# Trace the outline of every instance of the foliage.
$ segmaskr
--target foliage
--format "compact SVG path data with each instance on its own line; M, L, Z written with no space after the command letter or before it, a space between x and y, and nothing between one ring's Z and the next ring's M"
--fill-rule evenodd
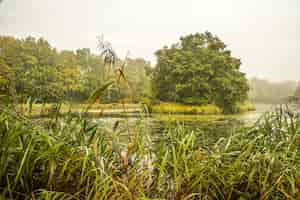
M30 37L23 39L18 39L8 36L0 36L0 63L1 67L0 76L0 95L8 92L8 81L7 76L3 77L3 71L10 71L11 75L11 87L15 88L17 94L20 101L31 96L41 102L57 102L64 100L82 102L88 99L89 95L97 88L105 83L105 62L108 58L106 54L102 57L91 53L89 49L85 48L74 51L64 50L58 51L54 48L45 40L41 38L37 39ZM127 79L135 90L135 96L137 100L146 94L143 87L148 84L144 68L149 67L150 63L140 59L130 59L124 69L127 74L128 71ZM102 95L102 102L116 102L129 95L129 90L122 90L122 94L118 95L118 91L112 92L108 98L108 94ZM120 65L124 62L116 58L114 61L116 65Z
M197 33L180 38L180 42L169 47L165 47L156 52L157 60L157 65L153 73L153 85L155 94L158 99L165 101L177 102L187 104L214 104L222 108L226 112L235 112L237 102L243 102L247 97L248 86L245 76L239 70L241 64L240 60L231 56L231 52L227 49L225 44L217 37L208 32L203 33Z
M222 110L218 107L214 105L208 105L198 106L186 105L171 103L162 103L158 105L153 105L151 108L153 113L164 113L183 114L221 114L222 112Z
M255 105L249 102L244 102L243 104L239 104L237 105L238 109L239 114L240 113L250 111L255 111L256 109Z
M0 94L4 94L8 95L9 79L9 69L7 65L1 60L0 61Z
M210 104L206 105L199 106L195 105L187 105L172 103L161 103L159 104L155 104L150 106L153 113L159 113L178 114L202 114L206 115L215 114L222 114L222 109L215 105ZM253 104L249 103L244 103L242 104L238 104L236 109L237 109L239 113L244 112L250 111L254 111L255 110L255 106Z
M126 62L126 66L127 66L124 71L124 72L128 78L129 84L130 82L132 93L133 91L133 96L139 101L140 101L142 97L150 96L152 95L151 90L151 85L150 78L147 74L147 69L152 67L150 67L150 62L148 62L141 58L132 59L128 58ZM140 66L145 66L143 67L138 67Z
M129 132L129 140L121 142L122 129L118 129L120 121L111 129L81 117L73 117L69 115L57 120L54 113L52 118L37 121L18 115L5 107L1 107L0 126L0 193L3 199L154 199L296 199L300 194L300 139L300 115L281 109L273 113L268 113L252 127L235 130L231 135L222 135L222 131L209 137L201 130L189 131L182 126L174 126L170 124L164 131L157 142L153 143L146 124L142 120L137 122L133 132Z

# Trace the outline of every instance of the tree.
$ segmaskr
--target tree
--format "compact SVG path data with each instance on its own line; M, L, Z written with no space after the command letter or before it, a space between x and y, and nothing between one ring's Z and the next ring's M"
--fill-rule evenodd
M49 44L45 39L41 38L37 39L32 37L28 37L24 39L19 39L7 36L0 36L0 95L2 96L6 93L10 93L10 96L14 96L13 100L25 102L28 97L32 97L36 99L40 102L56 102L61 100L86 101L92 92L106 81L104 76L105 70L105 60L110 62L110 56L115 56L115 53L111 49L102 55L96 55L91 53L90 49L86 48L76 50L76 52L66 50L58 51ZM138 100L145 93L144 84L149 85L145 70L150 64L142 59L129 59L125 67L124 72ZM116 87L110 89L110 93L103 96L103 102L116 102L129 95L128 87L123 87L120 93ZM114 58L112 61L117 65L123 65L124 61Z
M156 98L162 101L170 101L188 104L214 104L219 106L227 113L235 111L237 103L242 102L247 99L247 93L249 89L245 75L239 71L241 63L240 60L231 56L231 52L227 49L225 44L216 36L214 36L209 32L193 34L180 38L180 42L172 45L170 48L165 47L156 52L157 60L157 64L154 70L153 75L152 83Z
M150 63L141 58L132 59L128 58L126 66L124 72L129 83L131 87L132 88L124 87L123 90L126 93L122 96L127 96L127 97L132 94L129 93L133 93L132 95L134 96L137 101L141 97L143 97L147 95L149 88L150 79L146 76L146 68L150 68Z
M297 81L292 81L272 82L256 78L252 78L249 82L250 88L249 95L249 99L254 102L263 103L276 103L274 104L286 103L287 100L293 96L296 89L298 85Z
M299 85L295 92L294 96L298 99L299 102L300 100L300 85Z

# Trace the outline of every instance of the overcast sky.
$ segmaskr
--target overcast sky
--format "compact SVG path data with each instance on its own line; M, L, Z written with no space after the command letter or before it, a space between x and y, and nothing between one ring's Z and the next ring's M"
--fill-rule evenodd
M163 46L177 42L180 36L191 33L209 31L217 35L227 44L233 55L242 59L242 71L246 72L248 77L255 76L277 81L284 80L300 80L300 0L294 0L3 0L0 6L0 34L21 37L32 36L45 38L55 47L59 49L74 49L88 47L96 51L96 36L103 34L105 38L111 42L121 58L129 49L131 57L142 57L155 63L154 52Z

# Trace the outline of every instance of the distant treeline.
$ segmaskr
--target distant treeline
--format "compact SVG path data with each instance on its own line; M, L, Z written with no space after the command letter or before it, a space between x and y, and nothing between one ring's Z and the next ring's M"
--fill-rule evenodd
M117 102L128 99L138 102L145 97L149 97L153 100L186 104L195 104L199 105L214 104L232 113L237 104L246 101L248 93L250 101L261 103L285 103L291 99L300 98L300 86L298 81L271 82L254 78L247 82L244 74L239 71L241 61L231 56L231 52L227 49L225 44L217 37L208 32L201 34L197 33L180 38L180 42L174 44L170 47L164 47L156 52L158 62L156 68L151 68L150 63L141 58L121 60L117 59L114 66L119 67L124 65L125 83L117 87L113 86L101 96L100 102ZM76 51L65 50L59 51L42 38L37 39L32 37L21 39L8 36L0 36L0 97L7 94L19 102L25 102L28 97L32 97L39 102L57 102L62 100L66 101L83 102L87 100L91 93L105 83L105 71L107 67L102 56L91 52L88 48L77 49Z
M4 93L15 93L19 101L24 101L30 96L41 102L56 102L61 100L80 101L86 100L92 92L104 82L104 62L101 56L93 54L88 48L78 49L75 51L65 50L59 51L51 46L45 39L41 38L37 39L29 36L25 39L19 39L7 36L0 36L0 95ZM102 97L103 102L107 101L112 102L118 101L127 96L134 96L134 99L138 99L146 94L149 87L150 82L146 75L146 68L150 68L150 63L141 58L136 59L127 59L124 71L127 79L130 84L131 89L127 86L123 88L111 88L109 92ZM117 60L116 66L124 63L122 60Z
M254 102L261 103L286 103L291 99L294 97L300 96L300 82L294 81L293 81L271 82L267 80L264 80L256 78L253 78L249 80L250 89L249 94L249 99ZM299 92L296 92L297 88L298 87Z

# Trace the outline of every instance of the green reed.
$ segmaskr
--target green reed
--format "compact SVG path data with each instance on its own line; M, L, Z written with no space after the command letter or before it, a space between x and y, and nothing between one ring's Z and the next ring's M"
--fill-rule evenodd
M159 138L154 141L143 118L138 120L135 127L130 130L128 142L124 143L120 139L122 132L127 130L122 130L118 121L112 128L93 122L83 116L67 115L58 118L59 105L53 109L53 117L46 119L30 119L30 115L21 115L10 109L2 108L0 116L0 199L129 199L297 199L300 195L300 119L298 115L286 109L281 108L265 115L252 126L236 129L229 135L220 133L212 135L213 140L203 136L203 130L190 131L181 125L169 124Z

